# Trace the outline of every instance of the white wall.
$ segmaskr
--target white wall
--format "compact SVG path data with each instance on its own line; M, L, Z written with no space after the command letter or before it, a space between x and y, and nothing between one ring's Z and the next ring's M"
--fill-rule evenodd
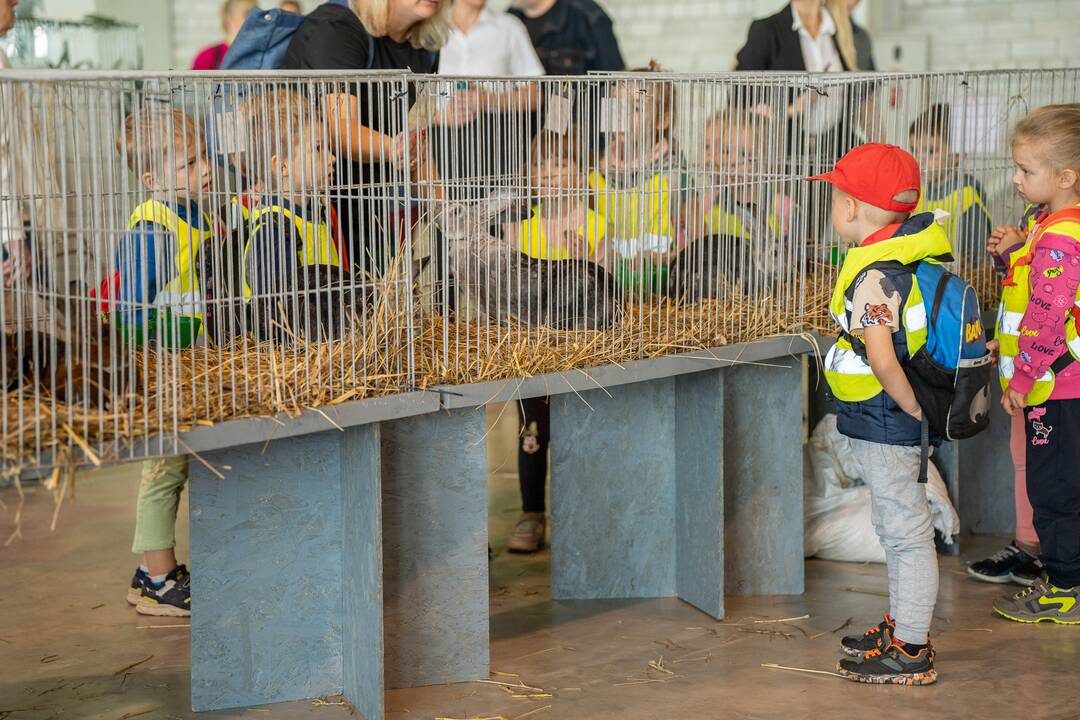
M905 69L924 70L1061 67L1076 64L1076 41L1080 36L1080 0L865 0L859 9L872 33L886 40L914 41L913 52L920 53L920 41L925 42L926 65L921 57L908 57ZM769 16L784 6L784 0L603 0L611 13L628 63L642 66L651 58L679 71L710 71L731 69L752 18Z
M866 24L881 41L881 47L904 44L912 53L900 63L913 70L934 70L1049 67L1075 65L1076 38L1080 38L1080 0L864 0L859 12L866 14ZM644 65L652 58L678 71L717 71L730 69L752 19L772 14L785 5L783 0L601 0L612 16L628 64ZM166 52L174 67L187 68L196 52L220 38L217 0L42 0L47 14L70 18L118 4L130 8L119 16L145 22L148 33L146 47L156 69L164 66ZM306 0L303 4L310 10L321 0ZM264 6L276 6L276 0L260 0ZM493 6L506 6L506 0L492 0ZM170 9L160 13L163 3Z

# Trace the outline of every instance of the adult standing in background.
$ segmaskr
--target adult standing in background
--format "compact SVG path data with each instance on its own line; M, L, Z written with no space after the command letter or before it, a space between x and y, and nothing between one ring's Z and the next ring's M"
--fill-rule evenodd
M394 83L358 80L323 98L323 110L330 126L330 137L338 138L337 210L349 244L348 255L356 269L380 275L396 248L391 246L389 227L404 223L401 207L377 196L379 186L391 186L399 180L392 168L408 143L417 144L417 135L406 138ZM441 50L449 33L449 0L353 0L348 5L326 2L308 15L289 43L281 69L291 70L411 70L417 73L434 73L438 71ZM410 108L416 101L416 85L409 82L408 103ZM410 154L414 162L422 154L418 148Z
M541 89L539 83L491 82L459 82L454 89L445 124L436 135L436 142L445 145L447 152L437 151L442 178L454 180L448 184L454 196L475 195L486 183L485 179L519 172L525 160L534 111L540 105ZM466 76L530 77L543 76L544 70L521 20L506 13L490 10L486 0L454 0L451 11L451 32L441 54L439 69L441 75Z
M852 17L851 22L858 70L871 71L877 71L873 55L872 40L870 33L863 27L855 22L853 16L856 7L860 4L861 0L847 0L849 13Z
M192 70L218 70L229 48L235 39L251 10L257 6L256 0L224 0L220 11L222 28L225 41L205 48L196 55L192 65Z
M623 71L625 64L613 28L612 22L604 10L593 0L518 0L509 12L524 23L537 53L548 75L583 75L591 71Z
M852 0L794 0L774 15L751 23L746 43L737 55L736 71L807 71L816 73L860 70L859 61L849 9Z
M496 12L487 7L487 0L454 0L451 11L451 28L449 37L442 51L439 69L440 74L472 76L484 75L525 77L544 75L545 70L531 42L529 34L521 20L508 13Z

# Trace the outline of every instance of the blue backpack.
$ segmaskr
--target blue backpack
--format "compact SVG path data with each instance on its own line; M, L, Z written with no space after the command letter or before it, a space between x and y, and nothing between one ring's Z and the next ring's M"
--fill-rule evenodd
M294 35L305 20L305 16L274 8L269 10L252 10L220 65L222 70L279 69L283 63L285 54ZM374 62L374 39L369 36L368 70ZM349 7L348 0L328 0L327 4L332 4Z
M992 357L988 351L977 294L971 285L948 270L940 261L950 261L951 256L920 261L908 266L889 260L871 264L870 268L907 271L913 274L922 295L927 324L927 338L924 346L905 362L904 369L931 431L948 441L970 438L987 428L990 420L990 388L993 377Z

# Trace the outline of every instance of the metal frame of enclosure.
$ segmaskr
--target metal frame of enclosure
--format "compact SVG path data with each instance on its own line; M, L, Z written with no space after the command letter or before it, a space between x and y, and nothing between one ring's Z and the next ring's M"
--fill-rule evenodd
M955 267L992 304L998 283L983 249L989 224L1013 223L1023 210L1011 187L1010 129L1035 106L1080 99L1080 69L920 74L617 74L535 79L427 77L403 73L4 73L0 83L0 227L14 281L0 293L3 474L188 452L192 583L192 705L207 710L343 693L368 720L384 718L384 689L483 679L489 674L485 404L550 395L553 598L679 597L716 619L724 617L724 595L802 593L804 439L824 400L813 359L829 341L825 309L844 251L829 227L830 188L805 181L862 141L887 141L911 148L924 167L925 211L936 211L954 241ZM1000 531L1005 516L989 497L1012 497L1007 424L999 418L990 431L936 456L967 530Z

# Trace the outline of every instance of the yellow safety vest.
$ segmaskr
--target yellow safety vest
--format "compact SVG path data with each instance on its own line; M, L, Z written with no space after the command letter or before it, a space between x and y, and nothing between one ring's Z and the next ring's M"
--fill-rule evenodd
M746 214L749 210L742 208L743 213L733 212L717 205L710 211L705 220L707 232L713 235L722 235L750 240L753 239L752 228L747 225L748 218ZM774 213L767 220L768 229L778 237L781 233L780 218Z
M829 308L830 314L844 332L828 353L824 362L826 378L835 397L844 402L860 402L872 399L884 391L867 360L856 352L847 336L850 331L851 316L854 310L852 300L846 295L853 282L872 264L885 261L895 261L906 265L952 254L952 247L942 227L937 222L931 222L926 228L913 234L895 237L864 246L849 249L835 286ZM910 293L902 299L901 322L905 334L908 353L911 357L925 344L927 337L927 319L922 295L916 279L912 276Z
M199 287L197 257L201 243L213 237L211 221L204 214L203 219L208 229L198 230L183 220L164 203L154 200L148 200L134 210L129 220L129 230L133 230L142 223L152 223L165 228L175 239L176 245L167 281L159 290L153 302L158 309L166 309L175 315L194 318L201 321L203 305L203 300Z
M281 215L285 223L294 224L298 232L300 243L297 249L297 259L301 267L319 264L340 267L340 260L327 223L323 222L312 222L287 208L276 204L268 204L247 210L250 223L250 228L243 252L242 265L245 298L250 299L252 293L247 278L247 268L251 246L251 240L266 222L277 222L275 218L264 219L269 215Z
M521 222L519 229L519 246L521 251L531 257L546 260L565 260L571 257L565 248L552 248L544 231L540 205L535 205L529 218ZM577 228L578 236L586 239L589 257L595 257L598 242L606 236L606 230L603 218L591 209L587 209L585 222Z
M653 175L638 187L624 190L610 190L604 176L595 171L589 174L589 187L596 192L596 211L610 224L612 235L621 238L642 238L648 235L660 238L674 239L674 234L670 218L671 190L669 180L661 174Z
M948 216L942 216L939 221L943 226L948 237L954 239L957 220L966 212L975 207L980 208L985 214L987 218L991 217L978 191L973 186L964 186L940 198L928 198L925 192L920 192L920 200L914 214L939 210L946 212Z
M1009 271L1004 283L995 328L995 337L999 343L999 379L1003 390L1007 387L1015 372L1015 361L1019 353L1019 339L1023 332L1022 321L1030 301L1031 289L1031 269L1030 264L1034 249L1042 235L1052 227L1058 232L1080 240L1080 206L1049 215L1038 222L1033 217L1029 222L1029 231L1025 244L1009 256ZM1047 369L1043 376L1037 379L1027 397L1027 405L1039 405L1048 400L1054 388L1055 376L1053 370ZM1070 312L1066 320L1065 326L1067 349L1074 359L1080 359L1080 343L1075 316ZM1080 308L1080 287L1078 289L1074 307Z

